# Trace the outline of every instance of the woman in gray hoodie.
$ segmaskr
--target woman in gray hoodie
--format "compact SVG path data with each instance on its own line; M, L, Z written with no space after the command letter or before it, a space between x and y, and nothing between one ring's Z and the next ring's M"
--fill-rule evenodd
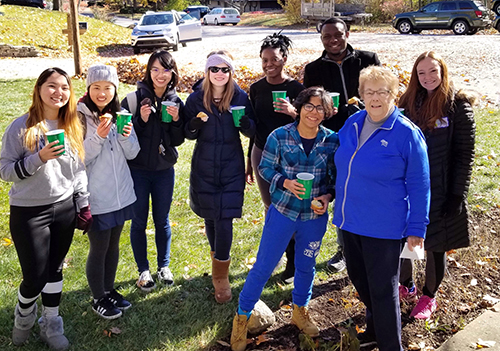
M85 160L89 183L90 201L94 220L88 235L90 244L90 248L86 266L87 279L94 298L92 305L93 311L105 319L114 319L122 316L122 310L128 309L131 305L123 296L114 289L114 283L119 257L119 240L125 221L132 218L132 205L136 200L132 178L126 161L137 157L140 147L131 122L124 126L122 134L118 133L116 122L116 113L120 111L120 105L117 93L119 83L116 68L108 65L97 64L90 67L87 74L87 93L78 104L77 109L85 129L84 146L86 155Z

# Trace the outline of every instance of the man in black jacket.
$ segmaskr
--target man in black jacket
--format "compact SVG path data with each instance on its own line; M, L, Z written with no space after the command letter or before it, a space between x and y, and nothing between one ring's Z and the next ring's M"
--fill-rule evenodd
M323 86L327 91L340 93L339 104L339 110L337 114L331 118L323 122L324 126L338 132L341 128L355 107L348 107L348 100L353 97L359 97L359 75L361 70L371 65L381 65L376 53L367 51L355 50L347 42L349 35L349 29L347 25L343 20L336 18L330 18L323 23L321 27L321 40L325 49L320 58L306 65L304 77L304 87L319 86ZM346 267L342 249L343 245L343 239L338 231L337 233L338 252L328 261L328 266L334 271L338 272L343 271Z

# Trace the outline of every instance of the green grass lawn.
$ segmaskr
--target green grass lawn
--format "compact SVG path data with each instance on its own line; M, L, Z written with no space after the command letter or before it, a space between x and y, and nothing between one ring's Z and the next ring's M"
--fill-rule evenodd
M148 294L142 293L135 285L137 273L128 235L130 227L128 222L122 234L120 261L117 274L117 284L121 285L123 293L134 305L119 320L105 321L93 313L90 306L91 296L85 276L85 265L88 248L88 238L77 231L71 248L67 256L61 312L65 322L66 334L72 345L72 350L199 350L229 335L232 317L237 306L238 294L244 283L248 271L245 260L256 256L264 218L263 208L256 184L246 188L243 218L235 220L230 277L233 289L233 301L225 305L219 305L214 300L210 274L211 268L208 243L203 231L203 221L192 212L188 204L188 185L191 155L194 143L188 140L179 149L179 160L176 166L176 182L171 214L173 236L171 269L175 277L175 286L171 288L159 288ZM17 298L17 289L22 277L14 245L0 245L0 350L20 350L11 344L11 330L13 323L13 311ZM25 113L30 105L34 80L20 80L10 81L0 80L0 105L2 109L0 120L0 135L13 119ZM8 193L11 184L0 181L0 242L7 244L6 239L10 241ZM273 309L277 309L281 300L291 300L291 287L281 288L275 276L266 287L262 299ZM327 233L318 262L323 263L329 258L336 248L334 232L330 227ZM156 262L153 227L151 221L148 225L148 256L153 270ZM30 338L30 342L22 350L39 350L44 348L35 331ZM75 89L79 98L86 88L83 81L75 80ZM124 97L134 86L120 85L119 94ZM104 334L113 327L118 327L122 333L110 337ZM325 278L328 273L320 269L318 276ZM242 137L246 146L248 140Z

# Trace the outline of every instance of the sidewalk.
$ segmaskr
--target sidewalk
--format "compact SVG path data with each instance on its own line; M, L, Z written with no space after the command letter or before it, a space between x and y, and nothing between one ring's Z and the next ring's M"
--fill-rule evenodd
M500 302L493 307L493 310L488 310L481 315L469 324L462 330L456 334L446 342L439 348L435 351L470 351L478 348L474 347L480 339L484 341L492 341L496 342L494 346L489 348L485 347L479 349L489 351L500 351Z

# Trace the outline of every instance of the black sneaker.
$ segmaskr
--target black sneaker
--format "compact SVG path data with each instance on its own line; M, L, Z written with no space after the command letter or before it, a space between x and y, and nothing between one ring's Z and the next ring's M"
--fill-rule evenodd
M362 333L358 333L357 335L357 339L359 340L361 349L362 348L365 347L373 347L377 345L376 339L374 335L364 332Z
M126 310L132 306L132 304L128 301L119 293L114 289L106 295L108 296L108 297L113 304L119 309L123 311Z
M118 309L108 297L109 296L105 296L93 303L92 307L93 311L103 318L105 319L109 319L109 320L118 318L122 315L122 311Z
M340 272L346 269L346 264L344 256L342 250L338 250L336 254L329 260L327 264L330 269L335 272Z

